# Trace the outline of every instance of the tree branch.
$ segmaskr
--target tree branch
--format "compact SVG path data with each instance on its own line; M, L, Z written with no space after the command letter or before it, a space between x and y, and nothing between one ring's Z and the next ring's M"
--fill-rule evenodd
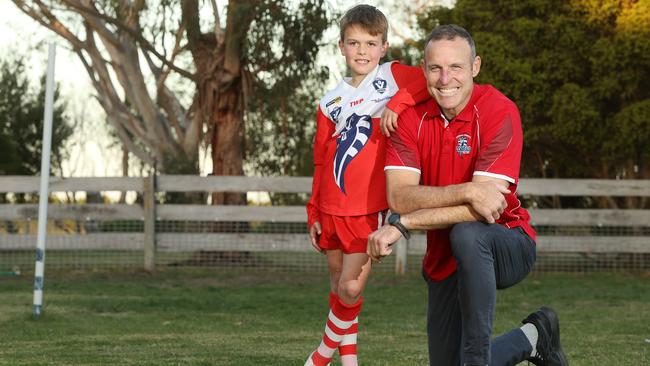
M225 37L225 33L221 26L220 19L219 11L217 5L216 0L211 0L211 5L213 10L213 14L215 23L214 31L217 42L219 45L223 43Z
M40 12L26 4L25 1L19 0L12 0L17 7L27 15L45 27L51 30L71 43L75 49L80 49L84 48L84 43L79 39L62 24L55 15L51 13L47 7L40 0L33 1L38 5Z
M166 57L159 53L151 43L143 37L140 31L117 19L101 13L97 10L91 7L87 7L75 0L62 0L71 7L79 11L80 14L87 14L114 25L125 31L138 42L143 49L150 52L166 65L181 75L189 79L194 80L196 76L190 72L179 67L170 62ZM20 0L12 0L16 2Z

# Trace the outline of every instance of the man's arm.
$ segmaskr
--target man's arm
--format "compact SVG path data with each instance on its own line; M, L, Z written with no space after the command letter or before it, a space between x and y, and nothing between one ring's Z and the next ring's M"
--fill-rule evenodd
M400 221L407 230L421 230L442 229L461 222L482 220L490 222L496 221L507 205L502 192L500 195L504 202L496 207L494 211L487 210L493 213L487 219L481 215L469 204L463 204L444 207L418 209L402 215ZM385 225L369 235L367 253L374 261L378 261L382 258L392 253L392 246L401 236L400 230L390 225ZM476 189L497 187L497 190L508 192L509 183L501 179L484 176L474 176L470 185L477 185ZM408 190L413 183L419 181L419 174L408 171L401 171L404 175L395 170L393 176L393 183L397 182L405 185L388 186L388 190L402 188ZM405 195L397 195L398 200L407 197L415 191L411 191ZM423 192L427 194L434 194L436 189ZM418 186L423 188L445 188L443 187L428 187ZM438 189L438 193L443 192Z
M420 174L414 171L402 169L386 169L388 203L391 211L405 214L418 212L413 222L419 230L421 225L440 225L446 223L450 225L459 222L476 220L483 217L487 223L494 223L498 216L507 206L504 195L510 193L507 182L503 180L485 176L474 176L472 182L442 187L424 186L419 184ZM454 206L454 210L448 210Z
M401 222L407 229L420 230L428 230L445 228L461 222L472 221L485 221L489 223L494 223L507 206L504 198L500 205L501 200L496 197L493 210L488 208L488 205L484 206L492 213L487 217L483 217L469 204L464 204L445 207L420 209L401 216ZM483 187L484 186L492 189L492 186L500 187L507 191L508 182L496 178L481 176L475 176L470 185ZM501 199L504 194L499 194Z

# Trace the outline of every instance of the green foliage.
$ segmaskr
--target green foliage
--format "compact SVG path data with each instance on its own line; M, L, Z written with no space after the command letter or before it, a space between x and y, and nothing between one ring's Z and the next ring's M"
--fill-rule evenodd
M24 63L21 59L0 61L0 174L33 175L40 173L43 129L45 90L45 75L41 78L39 87L35 90L30 86ZM67 152L64 147L65 140L71 135L72 129L65 121L65 104L59 99L58 87L54 94L55 106L53 113L53 126L51 152L52 166L51 171L56 174L61 172L61 163L66 157Z
M324 90L324 84L328 77L328 68L315 66L316 55L323 46L320 41L323 33L330 24L333 17L322 0L302 1L292 5L288 2L268 0L259 2L254 10L256 15L249 32L249 39L246 54L255 76L250 97L247 102L246 127L246 160L249 172L264 175L310 175L313 169L311 148L313 134L315 130L315 113L318 99Z
M0 175L7 175L14 171L18 170L20 166L17 152L17 148L15 143L12 139L3 122L3 126L0 130Z
M482 70L476 82L492 84L514 100L520 108L525 135L525 149L522 164L522 175L536 177L627 178L650 178L650 168L648 164L650 113L648 108L650 93L650 6L648 1L607 0L498 0L494 1L458 0L454 9L432 8L420 16L419 25L425 32L439 24L456 23L468 29L475 39L478 53L482 58Z

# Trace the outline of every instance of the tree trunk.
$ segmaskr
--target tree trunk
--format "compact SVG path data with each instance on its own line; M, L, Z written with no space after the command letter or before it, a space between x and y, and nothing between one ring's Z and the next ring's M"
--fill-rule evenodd
M241 89L241 86L232 86L228 90L218 95L218 100L212 115L211 124L211 139L213 170L212 175L243 175L243 138L244 134L243 113L244 113ZM239 205L246 204L246 199L245 194L235 193L214 193L212 197L213 204L222 204ZM241 84L239 77L235 83Z
M197 81L199 112L202 119L206 120L210 129L210 142L212 150L213 175L243 175L244 109L246 70L241 63L243 49L247 31L251 21L250 8L255 1L229 1L227 22L225 34L201 34L198 22L198 2L194 0L182 1L183 21L187 28L188 46L193 56L199 77ZM215 193L212 197L212 204L246 205L245 194L237 193Z
M122 176L124 177L128 177L129 173L128 174L129 168L129 152L127 148L123 145L122 148ZM122 204L126 203L126 196L127 192L125 191L121 191L118 203Z

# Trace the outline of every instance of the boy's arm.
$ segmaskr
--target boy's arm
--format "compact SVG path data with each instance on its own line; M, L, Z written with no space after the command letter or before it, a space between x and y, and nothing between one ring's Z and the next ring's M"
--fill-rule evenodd
M387 104L386 107L399 114L404 110L409 107L429 99L431 96L427 88L427 83L423 71L421 67L403 65L398 62L394 62L391 66L391 71L399 89Z
M399 89L386 106L382 114L380 122L380 129L385 136L390 137L390 132L394 132L398 125L397 119L400 113L407 108L430 98L431 97L427 88L425 77L421 68L403 65L398 62L391 64L391 71Z
M311 196L307 204L308 226L310 227L316 222L320 221L319 199L320 195L320 182L322 178L323 165L325 164L326 155L326 142L333 132L333 123L324 115L319 106L317 113L317 130L314 139L314 148L313 153L314 167L314 171Z

